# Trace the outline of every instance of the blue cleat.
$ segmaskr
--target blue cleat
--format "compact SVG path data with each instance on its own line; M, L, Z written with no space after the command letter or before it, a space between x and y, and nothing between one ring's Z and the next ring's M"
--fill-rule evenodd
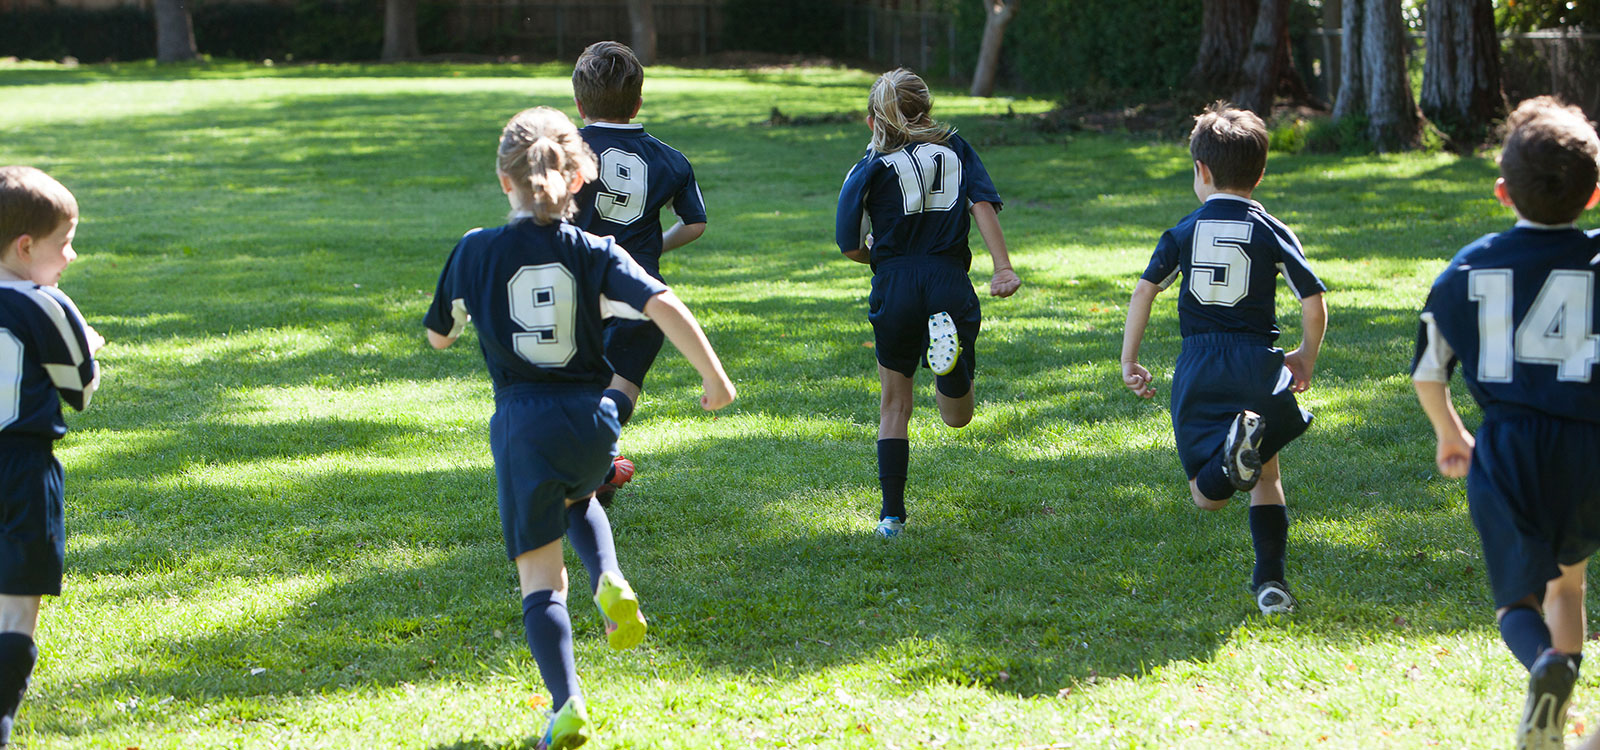
M891 516L880 519L874 531L876 535L886 538L892 538L896 537L901 533L905 526L905 522L898 517Z
M1578 667L1571 657L1554 649L1547 649L1536 661L1530 670L1527 698L1517 736L1516 750L1563 750L1568 702L1578 675Z
M1252 490L1259 479L1262 464L1259 449L1265 430L1265 421L1259 414L1247 410L1239 413L1230 427L1224 449L1224 474L1238 491L1248 491Z

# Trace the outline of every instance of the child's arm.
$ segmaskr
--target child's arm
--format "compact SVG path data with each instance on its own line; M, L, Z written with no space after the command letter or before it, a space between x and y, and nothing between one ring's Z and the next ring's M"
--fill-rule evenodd
M1475 440L1463 423L1451 403L1447 383L1413 379L1413 383L1419 401L1435 431L1437 440L1436 465L1442 475L1454 478L1464 477L1468 472Z
M1151 384L1152 376L1138 361L1142 338L1146 329L1155 297L1162 291L1161 287L1145 279L1139 279L1131 296L1126 319L1121 359L1122 375L1125 386L1141 397L1152 398L1156 391Z
M1292 388L1294 392L1299 393L1308 390L1325 332L1327 319L1327 311L1323 295L1319 293L1302 299L1302 343L1298 348L1285 355L1285 365L1290 371L1294 380Z
M650 298L646 303L643 311L695 368L702 377L704 394L699 401L705 410L718 410L730 404L736 398L736 390L724 371L718 358L693 315L670 289Z
M973 203L970 210L975 222L991 256L994 270L990 285L991 296L1008 297L1020 287L1021 281L1012 268L1002 231L993 204L985 201Z
M662 249L663 253L679 248L696 240L702 236L706 228L706 222L699 222L687 225L681 219L662 234L663 245Z

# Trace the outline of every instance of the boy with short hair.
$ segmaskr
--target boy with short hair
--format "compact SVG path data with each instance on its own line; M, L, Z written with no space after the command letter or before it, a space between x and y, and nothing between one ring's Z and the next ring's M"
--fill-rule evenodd
M1259 116L1218 102L1198 117L1190 139L1195 193L1203 205L1163 234L1130 299L1121 358L1123 383L1142 398L1154 397L1151 375L1137 359L1154 298L1183 274L1178 309L1183 345L1173 374L1171 414L1179 453L1197 507L1217 511L1239 490L1251 493L1249 522L1256 559L1250 587L1263 614L1291 613L1297 604L1284 578L1288 520L1276 453L1308 428L1312 416L1298 406L1294 394L1308 389L1326 327L1325 287L1311 270L1296 236L1250 197L1264 174L1269 137ZM1302 346L1286 355L1273 344L1279 334L1274 305L1276 278L1280 273L1302 304Z
M1437 434L1437 469L1447 477L1466 477L1469 508L1481 540L1502 639L1530 673L1527 698L1518 731L1518 749L1562 748L1567 704L1582 660L1586 560L1600 547L1600 479L1591 466L1600 452L1600 382L1593 379L1595 362L1600 361L1600 319L1595 302L1595 268L1600 259L1600 238L1588 236L1573 223L1600 199L1600 139L1581 111L1544 96L1524 102L1510 117L1494 193L1519 219L1510 231L1484 236L1461 250L1434 283L1423 312L1411 376L1420 402ZM1485 416L1475 438L1463 425L1450 400L1448 384L1456 363Z
M680 152L646 133L641 124L631 122L642 105L643 68L630 48L616 41L603 41L590 45L579 57L572 76L575 102L585 126L578 131L599 158L599 176L577 196L578 212L572 223L597 236L611 236L654 278L664 281L660 271L661 254L697 240L705 231L706 209L689 160ZM628 423L647 374L663 345L663 334L654 322L614 319L605 331L606 356L615 372L606 394L617 406L621 423ZM618 488L632 478L634 465L619 454L606 481L595 495L608 508ZM663 233L659 212L670 205L680 220Z
M64 561L63 471L51 447L67 430L60 407L61 399L80 410L87 407L99 380L94 354L105 341L85 322L69 298L56 287L64 268L77 257L71 245L78 221L78 204L68 189L41 171L30 167L0 166L0 520L0 661L0 746L7 745L38 654L33 638L43 595L60 595Z

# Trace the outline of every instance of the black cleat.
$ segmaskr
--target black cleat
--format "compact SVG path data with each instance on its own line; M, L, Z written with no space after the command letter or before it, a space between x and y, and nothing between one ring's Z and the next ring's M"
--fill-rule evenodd
M1247 492L1254 488L1259 478L1262 462L1258 451L1265 431L1265 421L1259 414L1247 410L1239 413L1230 427L1225 447L1223 469L1225 475L1237 490Z
M1547 649L1536 661L1530 671L1528 694L1518 730L1516 746L1518 750L1562 750L1564 746L1565 725L1569 698L1578 675L1577 664L1571 657L1554 649Z

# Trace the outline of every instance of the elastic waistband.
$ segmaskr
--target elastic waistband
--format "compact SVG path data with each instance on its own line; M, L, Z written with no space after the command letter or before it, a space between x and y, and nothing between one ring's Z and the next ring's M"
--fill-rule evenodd
M874 268L877 272L901 268L947 267L964 274L970 264L970 257L960 257L949 255L916 254L914 255L895 255L876 261Z
M1489 404L1483 407L1484 418L1499 421L1530 419L1554 420L1567 423L1600 426L1595 420L1577 418L1571 415L1556 414L1519 404L1503 402Z
M539 398L562 398L576 396L592 395L597 399L603 395L604 386L587 383L543 382L545 383L516 383L496 389L495 398L496 402L508 400Z
M1270 336L1258 334L1227 332L1195 334L1182 338L1183 346L1208 347L1243 345L1275 346L1275 339Z
M0 449L31 449L49 452L53 450L54 439L31 434L14 434L0 433Z

